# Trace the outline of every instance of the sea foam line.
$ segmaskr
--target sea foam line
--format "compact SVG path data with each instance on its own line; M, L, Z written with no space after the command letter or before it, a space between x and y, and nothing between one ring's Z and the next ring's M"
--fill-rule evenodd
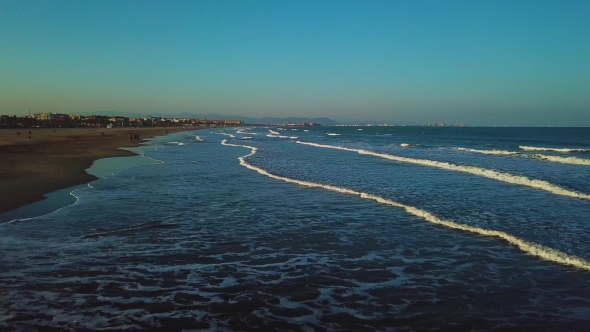
M508 183L525 186L550 192L557 195L590 200L590 195L566 189L543 180L531 179L527 177L483 168L474 166L466 166L453 164L449 163L424 159L416 159L374 152L366 150L349 148L339 146L319 144L308 142L296 141L296 143L310 146L340 150L359 153L359 154L370 155L390 160L438 168L467 173Z
M520 149L530 151L552 151L565 153L574 152L590 152L590 149L569 148L559 148L541 147L521 146L519 146Z
M458 147L457 150L471 152L483 154L503 155L517 155L520 153L516 152L501 150L480 150L468 148Z
M410 214L416 216L433 224L485 236L500 238L514 245L526 253L548 261L571 266L590 271L590 262L582 258L573 255L569 255L560 251L532 242L527 241L507 233L500 231L486 229L457 223L450 220L445 220L438 217L427 211L378 196L345 188L317 183L293 179L276 175L246 162L246 158L255 155L258 149L252 146L227 143L225 139L220 143L225 146L242 147L252 150L249 154L238 158L240 165L270 178L307 187L320 188L331 191L356 196L383 204L403 209Z
M585 159L574 157L565 157L548 155L538 154L522 154L518 152L509 151L501 150L481 150L466 148L458 147L457 150L478 153L482 154L503 155L508 155L526 158L530 158L535 159L546 161L555 162L566 164L581 165L585 165L590 166L590 159Z
M555 156L538 154L534 154L529 156L532 158L537 159L545 161L557 162L567 164L581 165L585 165L590 166L590 159L585 159L574 157L567 157Z
M75 205L79 202L80 198L73 193L79 190L84 190L89 188L96 189L89 184L91 183L87 183L87 187L83 188L76 189L69 192L69 195L73 196L76 200L71 204L66 205L59 208L54 211L40 215L26 218L20 218L14 219L4 223L2 224L10 224L15 222L24 221L30 220L51 215L60 211L68 207Z

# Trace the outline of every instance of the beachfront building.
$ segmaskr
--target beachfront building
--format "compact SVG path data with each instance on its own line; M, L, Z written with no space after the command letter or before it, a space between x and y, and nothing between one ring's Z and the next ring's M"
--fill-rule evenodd
M226 125L243 125L244 123L244 121L242 120L224 120L223 124L224 123Z

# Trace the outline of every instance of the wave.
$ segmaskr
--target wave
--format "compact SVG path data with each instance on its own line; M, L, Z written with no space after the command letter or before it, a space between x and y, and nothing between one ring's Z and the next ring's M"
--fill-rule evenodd
M245 136L240 139L244 140L248 140L253 138L252 137L246 136Z
M541 147L521 146L519 146L520 149L528 151L550 151L566 153L573 152L590 152L590 149L569 148L559 148Z
M403 147L407 147L411 145L407 143L406 143L401 143L400 146Z
M424 159L416 159L374 152L366 150L357 149L299 141L295 143L311 146L355 152L366 155L370 155L390 160L438 168L467 173L508 183L525 186L550 192L554 194L565 196L590 200L590 195L570 190L548 182L543 180L531 179L527 177L483 168L474 166L466 166L453 164L449 163Z
M293 139L298 139L298 136L291 136L288 138Z
M309 132L309 130L302 130L305 132Z
M342 134L334 133L327 133L327 135L332 136L339 136Z
M272 134L268 134L265 136L269 137L278 138L279 136L280 135Z
M318 188L349 195L358 196L362 198L375 201L379 203L403 209L408 213L433 224L480 235L491 237L500 238L517 247L526 253L548 261L571 266L590 271L590 262L582 258L564 253L554 249L532 242L525 240L504 232L466 225L449 220L442 219L427 211L378 196L369 193L361 192L346 188L305 181L279 176L271 173L261 168L248 163L245 158L255 155L258 149L255 147L244 145L231 144L224 140L220 144L227 146L242 147L252 150L249 154L238 158L240 165L270 178L307 187Z
M201 142L205 140L201 137L199 136L194 137L196 138L196 140Z
M270 133L274 135L280 135L280 133L272 130L269 130Z
M518 152L507 151L499 150L479 150L459 147L458 150L479 153L485 154L506 155L510 155L541 160L545 161L556 162L565 164L582 165L586 165L590 166L590 159L585 159L574 157L566 157L546 155L540 154L524 155Z
M529 156L528 157L541 160L554 162L565 163L563 164L585 165L590 166L590 159L585 159L574 157L565 157L546 155L538 154L534 154Z
M178 226L175 224L164 224L160 221L151 221L146 223L135 225L128 228L118 229L106 231L98 232L84 235L80 238L92 238L104 236L123 235L128 234L132 234L140 230L143 230L155 228L172 228Z
M51 215L71 206L75 205L79 202L80 198L74 194L74 192L91 188L91 189L95 189L90 183L87 183L87 187L73 190L69 192L69 195L75 198L75 201L71 204L66 205L59 208L54 211L40 215L35 216L26 218L19 218L13 219L9 221L0 223L0 225L5 224L11 224L15 222L17 222L31 220L42 217L46 216Z
M458 147L457 150L477 153L484 154L503 155L517 155L520 153L516 152L500 150L481 150L466 148Z
M229 134L221 132L222 133L217 133L222 135L229 136L231 138L235 138L236 136L232 134Z

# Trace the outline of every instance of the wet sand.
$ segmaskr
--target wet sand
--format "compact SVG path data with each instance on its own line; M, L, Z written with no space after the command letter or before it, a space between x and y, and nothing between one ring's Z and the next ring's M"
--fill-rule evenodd
M92 181L97 178L85 171L95 160L110 157L131 156L133 152L122 150L117 148L136 146L146 138L177 132L187 129L159 128L148 128L100 129L50 129L32 129L31 138L28 138L28 130L6 129L0 130L0 214L43 199L44 194ZM131 142L128 135L139 134L141 140ZM16 131L20 131L23 135L17 136ZM105 132L105 136L100 136L101 132Z

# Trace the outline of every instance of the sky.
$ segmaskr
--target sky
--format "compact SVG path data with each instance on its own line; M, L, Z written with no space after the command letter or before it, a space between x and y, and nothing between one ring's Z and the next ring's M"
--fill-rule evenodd
M257 117L274 116L328 117L341 121L375 121L402 124L440 123L462 123L470 125L590 126L590 1L501 0L437 1L416 0L356 1L340 0L282 1L132 1L92 0L88 1L0 0L0 114L26 115L30 112L47 112L112 114L121 112L170 114L183 112L212 113Z

